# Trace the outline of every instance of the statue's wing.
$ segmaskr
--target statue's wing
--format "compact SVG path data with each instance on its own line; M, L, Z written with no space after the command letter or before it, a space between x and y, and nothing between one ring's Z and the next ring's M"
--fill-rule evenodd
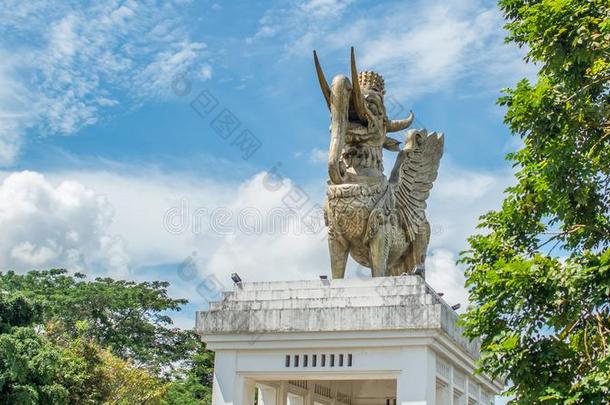
M393 185L395 192L396 206L400 222L410 238L414 239L425 219L426 201L438 172L439 165L443 152L444 136L435 132L429 134L424 130L412 130L408 132L406 144L399 154L391 175L390 181Z

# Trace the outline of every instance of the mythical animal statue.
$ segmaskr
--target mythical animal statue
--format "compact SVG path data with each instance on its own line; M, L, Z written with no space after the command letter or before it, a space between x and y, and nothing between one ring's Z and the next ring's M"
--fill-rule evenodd
M430 235L430 227L425 215L426 201L433 183L436 178L443 149L444 139L442 134L428 133L425 129L408 131L404 148L399 147L400 142L387 136L387 132L396 132L408 128L414 119L413 112L404 120L391 120L387 118L384 102L384 80L378 73L370 71L357 72L355 53L351 48L351 79L342 75L335 76L329 86L314 50L314 58L318 79L329 109L331 118L328 166L329 177L325 207L325 220L329 230L329 248L333 278L343 278L349 253L361 265L371 268L373 277L414 273L425 276L424 263ZM399 153L388 181L383 172L383 148Z

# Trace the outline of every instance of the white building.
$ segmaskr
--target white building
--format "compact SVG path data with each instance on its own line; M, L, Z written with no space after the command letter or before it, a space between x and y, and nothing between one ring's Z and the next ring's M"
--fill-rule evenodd
M495 395L502 389L502 383L474 373L474 363L479 355L478 343L465 340L456 324L457 314L418 275L382 278L258 283L243 283L225 296L222 302L213 303L208 311L197 313L197 329L210 349L216 352L213 405L317 405L326 404L371 405L491 404Z

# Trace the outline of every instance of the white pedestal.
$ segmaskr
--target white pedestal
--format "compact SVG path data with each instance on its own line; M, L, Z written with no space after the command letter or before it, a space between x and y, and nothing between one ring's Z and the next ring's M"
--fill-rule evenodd
M368 279L258 283L245 283L226 295L222 302L212 304L209 311L197 313L197 329L210 350L216 351L213 405L252 405L256 394L260 405L324 405L328 404L379 405L490 404L502 387L502 383L474 374L474 363L479 355L478 343L465 340L456 324L457 315L418 275Z

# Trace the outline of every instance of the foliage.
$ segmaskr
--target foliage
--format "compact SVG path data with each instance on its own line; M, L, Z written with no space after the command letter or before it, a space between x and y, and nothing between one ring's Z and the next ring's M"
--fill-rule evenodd
M202 343L199 347L192 359L192 366L189 373L198 381L199 381L210 387L212 387L214 366L214 352L208 350Z
M85 361L67 350L54 345L46 338L37 334L32 325L39 315L36 305L21 297L12 297L0 296L0 320L2 327L0 334L0 403L15 404L32 404L39 403L52 404L81 403L87 403L91 396L83 395L87 390L85 385L88 381Z
M40 306L19 295L15 296L8 296L8 294L0 292L0 333L9 333L13 327L26 326L32 325L33 323L42 319L41 308Z
M213 354L206 349L193 332L170 328L171 321L163 312L178 308L185 301L169 299L166 292L167 283L135 283L105 279L86 282L81 275L70 276L63 270L51 270L18 275L12 272L0 275L0 376L0 403L31 404L43 403L48 404L192 404L211 403L211 376L213 372ZM143 347L146 342L152 347Z
M104 399L104 404L113 405L148 404L150 405L161 404L169 387L169 384L161 380L144 369L135 368L128 362L114 355L108 351L101 350L100 354L102 361L102 372L104 376L104 384L107 385L109 395Z
M201 344L196 353L190 361L190 365L183 378L172 383L170 387L167 395L165 404L179 405L198 404L211 404L213 370L214 364L214 353L208 350Z
M169 388L163 403L165 405L178 405L211 404L212 396L212 391L211 387L202 384L189 375L184 379L179 380L172 383Z
M107 278L98 278L93 281L86 281L82 274L68 275L65 270L51 270L47 271L33 271L21 276L13 272L0 273L0 289L10 292L19 292L40 302L44 312L43 316L46 322L62 323L59 329L71 340L84 333L76 328L79 322L85 321L88 326L87 335L102 347L107 348L120 357L132 361L137 366L145 366L155 372L169 368L175 362L187 358L196 349L196 342L191 334L173 327L171 319L166 313L170 311L179 311L186 301L169 298L167 291L168 283L155 281L138 283Z
M470 250L463 253L461 260L467 265L467 279L472 305L463 320L468 336L481 337L484 354L480 368L494 376L506 376L513 385L510 390L520 404L603 404L610 395L610 235L610 5L607 0L501 0L499 4L507 20L508 40L528 48L528 60L539 68L537 84L523 79L515 88L507 90L498 103L507 107L505 121L513 133L521 137L524 146L507 157L516 167L517 184L508 189L501 209L484 215L479 225L486 233L469 238Z

